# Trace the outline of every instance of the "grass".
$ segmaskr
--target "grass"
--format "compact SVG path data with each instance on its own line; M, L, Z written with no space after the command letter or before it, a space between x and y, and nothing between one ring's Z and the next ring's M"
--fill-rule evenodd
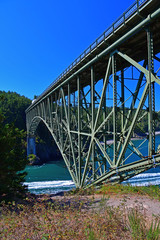
M110 194L124 194L128 193L144 194L159 199L159 190L155 187L143 188L119 185L115 186L104 186L97 190L93 189L76 191L69 192L72 196L56 199L52 199L48 196L39 197L34 195L30 195L24 200L20 202L11 202L7 204L3 203L1 204L0 213L0 239L5 240L47 240L51 239L60 240L101 240L124 239L128 240L132 239L139 240L143 239L146 240L156 240L160 239L160 221L158 217L153 220L148 222L145 214L142 214L139 208L137 207L127 212L125 210L125 203L116 208L111 207L106 205L106 196ZM99 193L103 194L102 200L99 208L96 209L92 208L92 199L84 196L92 193Z
M151 222L151 223L148 228L147 224L146 226L146 221L145 217L140 214L137 209L131 209L128 215L129 224L128 226L130 230L132 237L132 239L139 240L144 239L148 240L152 240L153 239L158 240L160 236L160 221L156 220Z
M114 194L120 194L118 195L127 194L135 194L148 196L152 198L158 199L160 202L160 190L159 186L154 185L146 186L135 186L119 184L113 185L105 185L104 183L104 185L100 187L100 189L96 191L96 193L101 194L107 194L105 195Z
M74 201L69 204L60 202L44 200L40 200L33 202L28 201L24 204L19 204L11 203L8 205L2 205L2 211L0 221L0 225L1 239L15 239L26 240L42 239L44 240L53 239L62 240L73 239L79 240L86 239L90 240L97 239L127 239L128 234L120 215L115 213L114 218L113 216L112 220L106 210L102 215L92 211L86 211L85 207L85 203L79 203L79 199L74 199Z
M102 184L104 185L94 188L96 187L93 187L85 189L74 189L70 191L67 193L65 194L72 195L81 195L81 196L85 195L102 194L106 195L113 194L119 195L126 194L134 194L150 196L151 197L160 200L160 190L159 186L154 185L144 186L132 186L128 184L129 185L117 184L114 185L110 184Z

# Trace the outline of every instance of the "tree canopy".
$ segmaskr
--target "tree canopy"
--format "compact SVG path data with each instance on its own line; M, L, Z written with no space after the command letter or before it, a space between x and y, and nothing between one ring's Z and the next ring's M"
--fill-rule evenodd
M25 115L25 111L30 104L31 104L31 100L27 98L24 96L22 96L15 92L9 92L11 91L6 92L4 91L0 91L0 111L5 117L5 123L14 123L15 127L26 130L26 126L25 122L26 117Z

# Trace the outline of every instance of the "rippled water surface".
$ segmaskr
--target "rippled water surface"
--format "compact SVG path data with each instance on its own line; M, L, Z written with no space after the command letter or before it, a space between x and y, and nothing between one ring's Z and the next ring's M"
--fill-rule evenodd
M53 161L48 163L41 166L29 166L25 169L28 173L25 184L28 185L29 191L36 194L47 193L57 193L61 191L66 191L71 189L75 187L75 186L66 167L65 166L63 160L61 161ZM126 182L124 183L129 183L133 185L147 185L151 184L156 185L160 185L160 167L156 167L151 169L144 173L138 175L130 179ZM147 142L141 146L140 150L143 154L144 156L147 155L147 148L148 144ZM157 136L156 137L156 148L160 143L160 135L159 135ZM139 145L139 141L143 141L141 140L137 140L136 142L135 140L135 145Z

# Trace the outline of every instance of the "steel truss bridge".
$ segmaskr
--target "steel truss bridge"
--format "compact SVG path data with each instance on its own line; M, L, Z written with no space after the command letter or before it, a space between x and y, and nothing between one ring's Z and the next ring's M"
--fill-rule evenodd
M35 135L36 129L41 121L47 127L59 149L76 187L87 187L104 182L121 182L149 169L160 164L160 153L155 142L155 130L157 125L160 121L158 112L160 108L160 60L159 56L160 50L160 0L138 0L92 44L30 105L26 111L28 139L28 144ZM138 141L132 140L135 133L144 137ZM149 152L145 153L142 150L146 143ZM144 122L147 123L147 130L143 126Z

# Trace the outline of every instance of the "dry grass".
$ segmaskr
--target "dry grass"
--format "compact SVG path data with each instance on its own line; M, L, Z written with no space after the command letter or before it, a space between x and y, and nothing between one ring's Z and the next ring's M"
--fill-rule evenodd
M59 200L55 200L46 195L40 198L37 196L30 195L25 201L17 203L13 202L8 204L2 204L1 208L0 225L0 239L29 240L46 240L51 239L64 240L71 239L81 240L86 239L90 240L101 239L109 240L114 239L147 239L158 240L160 231L158 221L153 223L150 225L146 224L146 218L139 213L137 208L131 212L127 213L124 210L124 206L121 208L114 208L103 206L103 198L101 204L101 208L97 211L91 207L92 203L92 200L88 200L88 198L77 195L69 198L59 198ZM140 225L140 228L136 227Z
M107 208L103 213L99 214L93 211L87 211L86 208L88 202L84 201L80 202L78 198L72 198L72 201L62 202L45 199L45 200L40 199L35 201L32 198L32 201L28 200L23 204L15 204L3 205L1 219L0 223L1 239L23 239L27 240L32 239L45 239L43 240L50 239L77 239L75 240L82 239L129 239L128 236L129 232L128 232L122 219L120 213L114 211L109 213Z

